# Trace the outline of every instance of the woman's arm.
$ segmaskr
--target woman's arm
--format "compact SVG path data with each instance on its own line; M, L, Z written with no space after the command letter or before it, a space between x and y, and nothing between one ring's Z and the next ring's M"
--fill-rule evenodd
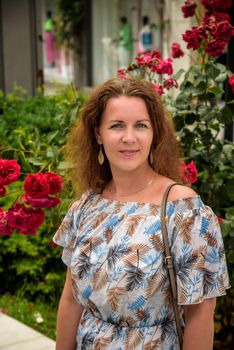
M65 283L64 287L60 301L58 310L57 321L56 350L76 350L76 340L77 328L83 311L83 307L77 303L74 299L72 294L71 281L71 274L70 269L68 269Z
M204 300L201 304L188 305L184 306L185 322L185 328L183 346L183 350L213 350L214 320L214 313L216 302L216 298L212 298Z

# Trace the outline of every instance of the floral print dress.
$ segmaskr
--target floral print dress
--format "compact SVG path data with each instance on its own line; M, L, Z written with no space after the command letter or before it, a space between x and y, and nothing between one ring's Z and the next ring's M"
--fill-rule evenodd
M161 231L160 206L152 203L124 202L108 200L96 193L89 191L71 206L54 237L55 242L64 247L62 258L65 264L71 269L74 298L85 308L77 332L77 350L101 349L124 350L148 350L152 349L173 350L179 349L176 327L172 305ZM200 197L196 196L190 198L167 202L166 218L169 242L171 247L177 279L178 301L183 323L183 311L181 305L201 303L205 299L224 295L229 283L223 243L217 218L209 207L204 205Z

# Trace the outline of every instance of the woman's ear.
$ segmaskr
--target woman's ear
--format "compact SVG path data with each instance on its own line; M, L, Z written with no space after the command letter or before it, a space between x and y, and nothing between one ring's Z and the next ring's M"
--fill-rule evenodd
M100 135L99 128L95 128L95 136L98 144L102 144L101 136Z

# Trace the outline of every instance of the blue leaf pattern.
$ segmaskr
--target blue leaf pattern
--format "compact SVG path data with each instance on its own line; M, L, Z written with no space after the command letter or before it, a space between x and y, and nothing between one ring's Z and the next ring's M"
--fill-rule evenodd
M89 191L72 205L54 237L54 241L64 247L62 258L65 264L71 269L73 293L78 303L85 308L77 333L77 350L89 350L97 348L103 348L114 350L140 350L152 346L157 350L165 349L172 350L179 350L173 310L167 291L169 287L166 268L164 262L164 250L160 249L161 233L160 206L148 203L124 202L110 201L95 193ZM167 209L168 236L174 261L174 269L177 275L178 303L182 305L200 303L205 299L225 294L225 289L229 288L229 281L222 238L216 217L210 208L204 205L199 196L191 198L168 202ZM132 227L130 235L128 230L129 222L136 215L141 224ZM95 226L94 222L101 212L105 214L105 220ZM195 217L194 225L187 225L187 218ZM181 217L179 226L174 226L177 216ZM182 316L184 310L179 305ZM157 233L157 238L151 239ZM131 344L127 343L132 340Z

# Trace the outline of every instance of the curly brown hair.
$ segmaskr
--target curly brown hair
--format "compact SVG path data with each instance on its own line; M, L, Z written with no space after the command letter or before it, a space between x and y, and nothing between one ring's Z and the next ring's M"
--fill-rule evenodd
M82 109L80 118L76 122L69 135L65 150L67 162L71 165L69 173L75 190L82 191L90 189L100 194L112 178L111 170L107 159L104 152L104 162L101 166L98 161L98 156L100 147L97 142L95 132L100 125L107 103L110 98L122 96L135 97L139 97L145 101L154 132L151 150L154 161L151 165L155 171L176 181L178 180L179 148L172 122L165 111L159 94L155 91L151 83L142 79L132 78L127 79L113 78L95 89L92 93Z

